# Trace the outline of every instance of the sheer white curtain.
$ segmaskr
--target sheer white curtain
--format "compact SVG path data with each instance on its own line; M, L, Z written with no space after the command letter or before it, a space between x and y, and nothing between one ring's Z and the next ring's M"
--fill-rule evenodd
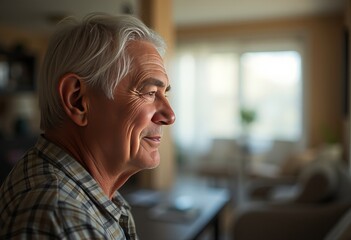
M301 49L302 43L294 39L278 41L249 41L209 42L179 46L171 68L172 87L174 92L172 100L177 117L173 130L177 145L182 154L194 159L210 150L213 139L237 139L242 133L240 111L242 107L254 109L258 116L252 127L252 133L255 138L264 139L268 141L281 140L288 140L297 145L304 142L303 105L303 82Z
M238 132L240 124L236 113L238 109L237 86L237 53L213 51L213 47L201 46L200 47L180 50L176 56L172 70L172 88L175 93L173 96L173 104L176 111L177 119L173 129L177 144L181 151L185 151L188 156L194 157L202 154L207 151L211 144L212 139L218 137L223 138L233 138Z

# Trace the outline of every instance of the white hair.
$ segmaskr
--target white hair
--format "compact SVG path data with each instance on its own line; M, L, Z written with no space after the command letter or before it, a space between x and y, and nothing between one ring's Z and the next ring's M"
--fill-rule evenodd
M159 53L163 56L165 49L165 44L162 38L156 33L144 25L141 21L134 17L129 15L112 16L105 14L95 14L88 14L80 23L73 18L67 18L60 22L58 30L52 37L40 72L38 89L39 95L39 104L41 112L41 129L46 130L60 125L65 115L57 89L58 83L61 77L68 73L72 73L76 74L86 82L88 86L100 87L109 99L113 99L113 92L117 85L131 70L131 58L126 50L129 42L137 40L143 41L147 41L153 44Z

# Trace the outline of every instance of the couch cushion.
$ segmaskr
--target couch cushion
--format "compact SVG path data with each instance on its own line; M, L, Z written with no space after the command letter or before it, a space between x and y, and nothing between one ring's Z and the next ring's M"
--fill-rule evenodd
M299 193L296 199L297 202L304 203L314 203L327 201L333 197L337 190L339 181L337 168L335 162L331 161L323 160L316 160L306 166L302 171L298 179L301 191Z

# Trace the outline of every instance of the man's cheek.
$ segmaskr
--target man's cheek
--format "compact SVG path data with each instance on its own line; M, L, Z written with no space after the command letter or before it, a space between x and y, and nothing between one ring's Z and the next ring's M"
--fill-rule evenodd
M138 117L145 107L145 102L143 99L139 98L134 98L129 101L129 102L121 112L124 113L127 118L132 119L137 119Z
M154 109L150 106L145 104L141 105L139 105L130 112L129 116L129 120L134 124L136 128L143 128L147 126L151 121L153 116L155 113Z

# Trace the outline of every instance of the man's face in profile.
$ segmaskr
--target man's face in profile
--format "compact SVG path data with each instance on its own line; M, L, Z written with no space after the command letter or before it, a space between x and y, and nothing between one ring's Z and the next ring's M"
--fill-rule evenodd
M162 125L168 125L174 122L175 116L166 96L167 91L170 89L168 77L166 73L162 59L152 44L140 41L136 41L129 44L127 51L132 57L132 70L118 85L114 93L114 100L110 100L101 92L97 93L91 92L90 110L88 125L91 129L104 158L108 162L111 167L110 171L117 171L122 168L126 167L132 171L153 168L160 163L159 149L162 137Z

